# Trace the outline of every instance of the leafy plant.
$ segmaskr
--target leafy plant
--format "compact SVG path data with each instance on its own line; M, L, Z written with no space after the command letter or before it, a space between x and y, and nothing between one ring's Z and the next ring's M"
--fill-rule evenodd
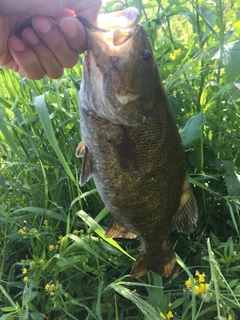
M0 279L0 319L87 319L107 320L188 319L238 319L240 307L239 261L240 257L239 233L240 229L240 158L239 154L240 94L240 21L240 4L232 0L221 1L181 0L155 1L128 0L122 1L109 1L102 10L108 12L130 6L136 6L142 14L141 22L145 27L152 42L160 73L170 99L185 148L189 179L193 186L199 209L198 227L192 235L179 234L173 231L171 235L180 268L179 278L165 279L151 273L130 283L128 274L139 249L139 240L114 240L105 238L104 233L109 221L109 213L102 203L92 181L80 189L78 182L81 166L80 160L75 157L75 148L80 140L79 119L77 96L80 85L82 60L58 80L44 79L40 81L32 81L3 69L0 70Z

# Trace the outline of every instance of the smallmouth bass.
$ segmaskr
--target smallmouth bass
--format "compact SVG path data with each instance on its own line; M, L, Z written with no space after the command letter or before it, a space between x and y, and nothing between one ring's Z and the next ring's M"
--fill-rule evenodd
M139 23L139 11L134 8L129 8L122 11L99 16L99 30L86 27L88 48L83 65L83 77L79 95L80 117L82 136L82 141L77 148L76 154L83 157L80 185L82 186L93 176L98 191L103 201L112 214L111 220L105 235L107 237L116 238L120 237L129 238L138 237L141 243L141 250L131 270L131 278L139 277L148 271L152 271L164 277L173 277L178 275L178 267L169 237L171 224L179 231L191 232L197 220L197 207L195 198L186 175L184 151L171 107L159 76L157 64L153 56L152 48L145 30Z

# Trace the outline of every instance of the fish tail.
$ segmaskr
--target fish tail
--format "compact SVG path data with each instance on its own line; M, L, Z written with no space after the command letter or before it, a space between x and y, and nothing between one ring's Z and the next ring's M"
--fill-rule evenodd
M165 252L162 256L159 252L157 256L151 255L149 255L145 253L140 253L132 268L131 273L131 279L139 277L149 271L152 271L161 276L168 278L170 278L178 276L178 267L174 252L170 251L166 254Z

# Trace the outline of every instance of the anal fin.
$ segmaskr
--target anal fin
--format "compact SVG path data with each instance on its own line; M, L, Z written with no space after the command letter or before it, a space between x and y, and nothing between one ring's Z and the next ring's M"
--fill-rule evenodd
M186 175L183 185L181 198L180 200L179 207L176 213L173 217L172 223L174 228L181 232L189 232L189 233L193 231L197 221L198 214L198 210L195 197L192 190L191 186L188 180L187 176Z
M105 235L106 238L125 238L132 239L136 237L137 236L133 233L129 231L122 226L112 217L110 223L106 232Z
M92 172L91 159L89 151L86 145L84 148L84 153L82 165L82 170L80 178L80 186L82 186L91 178L93 174Z

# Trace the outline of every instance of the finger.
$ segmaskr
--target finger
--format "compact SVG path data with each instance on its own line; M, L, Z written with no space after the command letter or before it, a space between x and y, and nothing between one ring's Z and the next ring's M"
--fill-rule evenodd
M29 79L38 80L44 77L45 73L45 71L41 65L36 55L22 40L14 36L9 39L9 49L13 58L14 62L15 60L14 67L14 71L17 71L22 70L22 74L23 72Z
M68 68L72 67L77 63L78 59L78 53L74 50L70 48L64 36L58 27L55 21L51 18L46 17L42 16L36 16L32 18L32 25L36 32L39 37L51 51L57 59L61 66Z
M33 28L29 27L22 32L22 37L25 43L34 51L37 56L40 63L45 71L47 76L50 78L56 79L60 77L63 73L63 69L62 67L54 55L49 49L41 40L36 33Z
M100 0L84 0L75 2L77 1L75 0L68 0L68 8L69 8L75 11L76 15L77 15L84 18L94 25L97 25L97 18L99 10L102 4L102 1Z
M86 38L86 34L83 26L75 17L68 15L69 16L64 16L59 22L59 27L61 31L64 35L67 41L69 46L80 54L82 53L86 50L87 46Z

